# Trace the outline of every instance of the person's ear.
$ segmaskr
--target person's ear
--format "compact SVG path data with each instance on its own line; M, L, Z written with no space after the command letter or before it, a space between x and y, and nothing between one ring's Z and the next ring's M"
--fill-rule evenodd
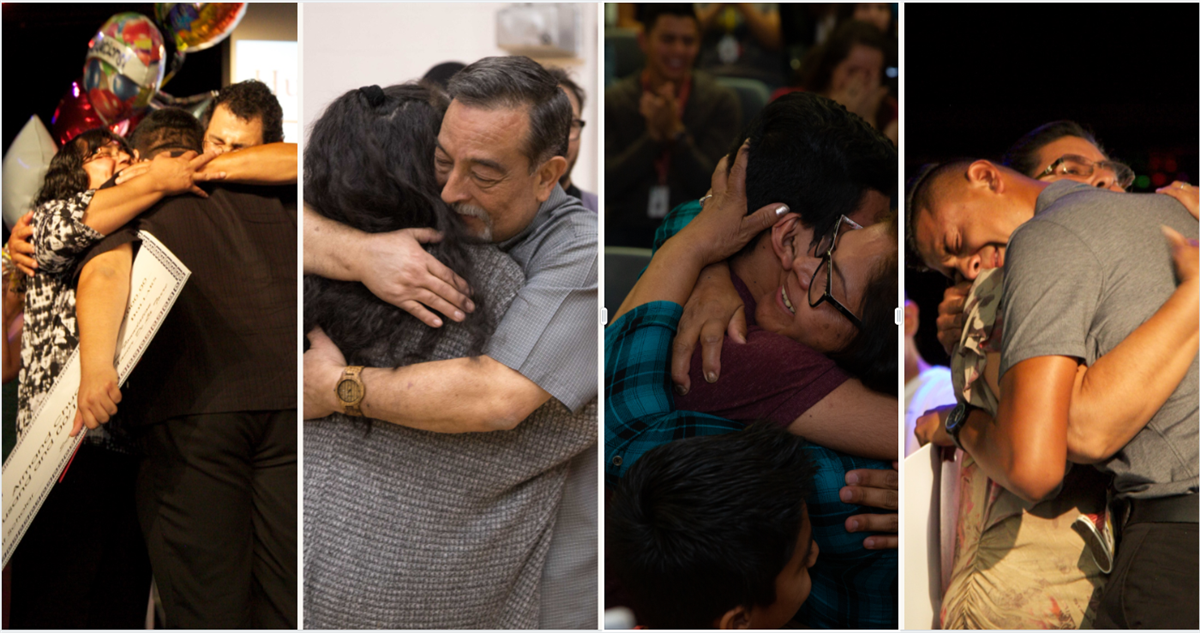
M969 165L967 172L968 179L971 184L977 187L985 188L993 194L999 194L1004 192L1004 183L1000 169L994 164L986 160L978 160Z
M640 29L637 33L637 41L639 48L644 56L647 52L648 37L645 32L645 29Z
M136 149L132 149L132 162L136 163L141 161L140 151Z
M554 156L540 166L535 174L535 181L537 192L537 198L540 204L545 202L549 197L555 185L559 182L566 170L568 165L566 158L561 156Z
M919 308L913 301L906 301L904 305L904 333L905 337L910 337L914 336L919 326Z
M745 606L740 605L731 609L721 616L716 624L715 628L724 630L739 629L747 629L751 628L751 613Z
M800 218L798 214L789 212L780 217L770 229L770 237L772 250L785 270L791 270L797 257L807 250L808 244L797 244L797 236L800 232Z

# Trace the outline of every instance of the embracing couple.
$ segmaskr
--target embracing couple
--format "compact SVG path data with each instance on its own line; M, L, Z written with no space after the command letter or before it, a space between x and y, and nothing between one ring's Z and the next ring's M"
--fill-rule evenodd
M916 260L956 281L939 308L939 340L958 349L951 356L959 405L926 414L916 425L919 439L965 450L959 494L954 567L940 614L945 628L1197 628L1197 383L1198 311L1196 191L1190 184L1174 183L1156 195L1125 194L1134 172L1109 158L1092 136L1073 122L1056 122L1034 130L1016 144L1003 161L957 160L927 167L909 186L908 242Z
M446 93L419 83L351 90L333 101L314 125L305 153L305 328L312 347L304 354L305 470L305 624L311 628L594 628L596 567L595 507L597 218L558 185L565 168L573 109L553 75L527 57L482 58L454 75Z

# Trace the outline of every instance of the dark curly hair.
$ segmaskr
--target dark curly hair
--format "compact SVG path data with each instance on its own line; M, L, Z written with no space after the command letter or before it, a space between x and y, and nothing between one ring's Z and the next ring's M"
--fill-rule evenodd
M347 92L330 104L311 129L306 145L304 161L304 201L323 216L368 233L388 232L407 228L430 227L444 235L441 243L426 245L430 253L477 288L475 267L466 246L470 239L457 215L440 199L433 159L437 137L448 98L426 85L409 83L381 89L358 89ZM306 275L304 287L304 326L306 332L319 325L342 350L350 364L365 364L368 346L378 350L381 340L388 349L397 349L404 338L411 338L416 330L425 333L415 352L397 360L397 366L428 360L441 330L426 327L409 313L374 296L363 284ZM470 354L477 355L496 325L474 316L463 323L471 337ZM482 296L475 296L476 315L485 315Z
M265 83L254 79L249 79L223 88L207 109L203 118L203 125L207 129L213 113L219 105L224 105L237 117L248 121L261 117L262 123L263 143L283 142L282 108L278 100Z
M105 128L100 128L84 132L62 146L51 160L42 186L33 203L35 208L49 201L65 199L87 190L90 184L89 177L83 168L83 163L99 149L112 143L116 143L127 153L131 153L128 145L122 137Z

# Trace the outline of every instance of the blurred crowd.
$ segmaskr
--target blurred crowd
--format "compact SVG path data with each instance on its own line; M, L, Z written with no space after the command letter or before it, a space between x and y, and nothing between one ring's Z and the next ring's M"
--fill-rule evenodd
M704 195L717 160L731 151L730 142L767 103L784 94L800 90L832 98L898 143L898 74L896 5L885 3L838 4L710 3L682 4L623 4L609 5L605 35L605 117L606 245L650 247L654 231L671 208Z

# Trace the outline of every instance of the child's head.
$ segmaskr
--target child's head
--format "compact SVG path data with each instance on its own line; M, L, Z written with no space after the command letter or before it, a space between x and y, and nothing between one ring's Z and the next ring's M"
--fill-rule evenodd
M609 527L606 544L615 573L633 598L640 624L653 628L778 628L788 621L808 596L812 584L808 572L819 554L804 501L811 491L811 464L803 448L803 439L767 425L754 425L743 432L677 441L652 449L630 469L618 486L607 512Z

